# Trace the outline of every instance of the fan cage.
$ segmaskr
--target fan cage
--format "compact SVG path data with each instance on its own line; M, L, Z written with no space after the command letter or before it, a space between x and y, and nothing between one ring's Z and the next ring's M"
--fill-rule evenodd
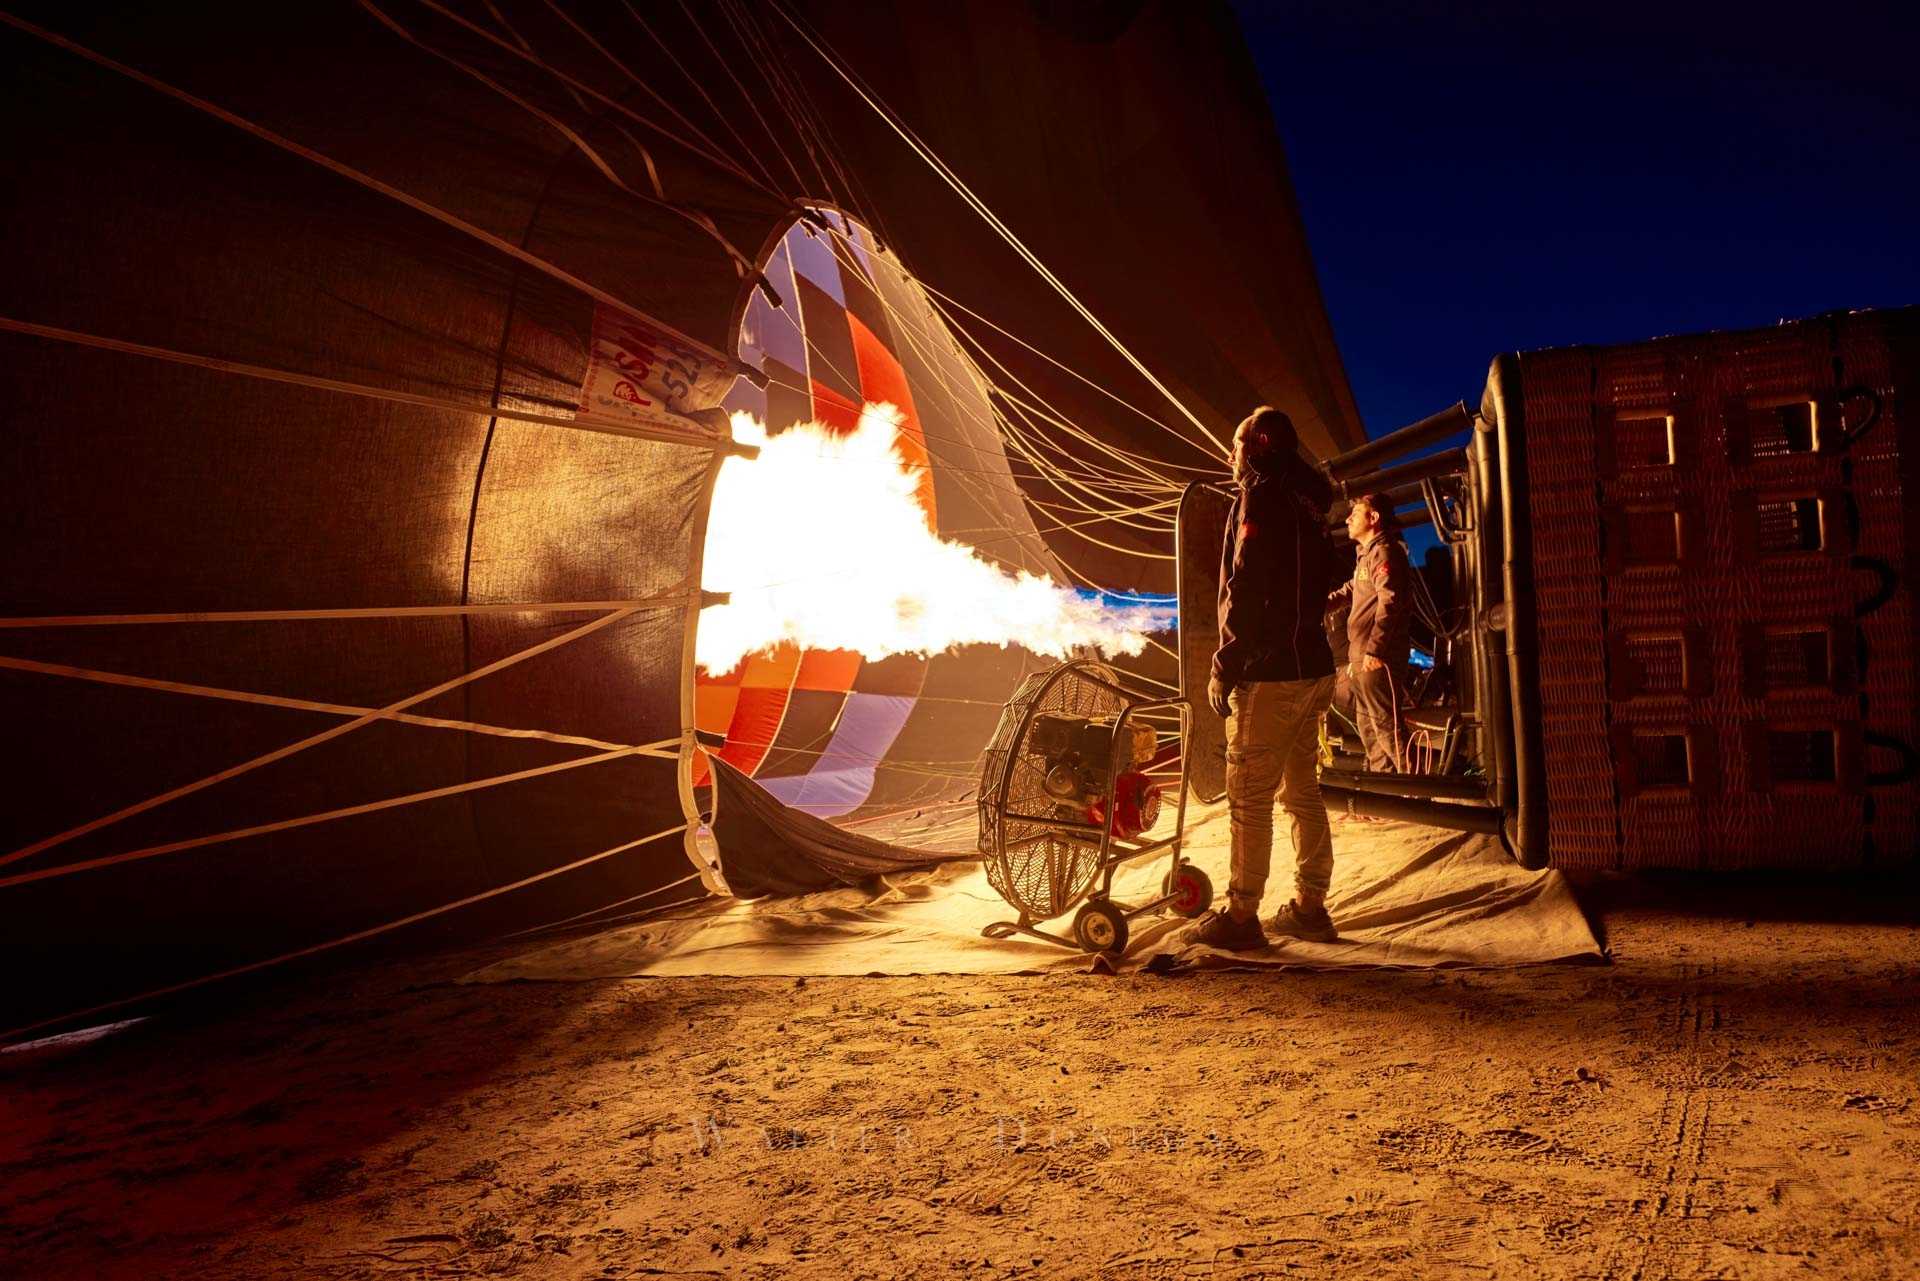
M1101 869L1101 828L1089 822L1079 834L1048 817L1058 801L1045 790L1046 758L1030 749L1031 727L1040 715L1116 720L1131 702L1116 684L1113 672L1102 665L1081 659L1029 677L1008 701L984 756L979 794L980 846L989 882L1008 902L1034 920L1060 916L1086 892ZM1116 756L1128 750L1120 735L1114 736ZM1108 762L1109 779L1117 762Z

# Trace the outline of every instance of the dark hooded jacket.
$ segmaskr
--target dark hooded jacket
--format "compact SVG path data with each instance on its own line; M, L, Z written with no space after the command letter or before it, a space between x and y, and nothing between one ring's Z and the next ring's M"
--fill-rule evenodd
M1332 492L1324 476L1303 461L1289 454L1269 472L1256 471L1240 489L1230 512L1224 541L1218 596L1220 645L1212 660L1212 674L1228 686L1244 682L1316 679L1333 674L1335 664L1322 627L1327 582L1333 572L1332 549L1323 523Z
M1358 665L1369 654L1397 669L1405 667L1408 660L1411 611L1410 583L1411 571L1407 550L1397 530L1389 529L1357 552L1353 578L1331 595L1331 601L1348 605L1346 662Z

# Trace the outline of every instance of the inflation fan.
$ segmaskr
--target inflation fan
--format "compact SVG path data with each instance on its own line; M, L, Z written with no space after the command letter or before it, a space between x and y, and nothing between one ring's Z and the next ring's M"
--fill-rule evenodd
M1019 913L1018 920L992 923L982 931L986 937L1004 939L1018 934L1091 952L1124 952L1132 918L1165 909L1190 918L1204 912L1212 902L1213 890L1204 872L1181 858L1187 776L1188 705L1184 699L1151 697L1129 690L1109 668L1079 659L1027 678L1008 702L984 757L979 795L980 847L990 883ZM1163 806L1161 787L1148 774L1156 756L1157 736L1146 714L1165 709L1178 713L1181 749L1172 833L1153 837ZM1114 902L1110 895L1116 869L1165 849L1170 862L1158 897L1134 906ZM1061 917L1078 905L1069 937L1038 928L1037 923Z

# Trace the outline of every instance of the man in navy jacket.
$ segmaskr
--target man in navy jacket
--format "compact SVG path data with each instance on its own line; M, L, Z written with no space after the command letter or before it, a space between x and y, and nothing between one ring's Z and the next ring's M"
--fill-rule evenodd
M1325 941L1337 936L1324 904L1332 866L1330 830L1315 771L1319 721L1332 696L1334 662L1321 624L1333 555L1323 524L1332 492L1325 478L1299 455L1297 432L1284 412L1262 406L1239 425L1234 436L1233 471L1238 490L1224 540L1218 600L1221 645L1213 657L1208 702L1226 719L1227 783L1231 824L1231 875L1227 907L1202 919L1187 935L1187 940L1233 951L1267 944L1257 913L1270 868L1275 798L1292 818L1296 895L1271 922L1277 933Z

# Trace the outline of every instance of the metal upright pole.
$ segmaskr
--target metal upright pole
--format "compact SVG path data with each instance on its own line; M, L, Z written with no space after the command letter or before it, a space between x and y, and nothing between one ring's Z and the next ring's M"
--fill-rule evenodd
M1367 442L1328 460L1327 467L1332 478L1338 481L1379 469L1385 463L1468 430L1472 427L1474 417L1463 402L1389 434Z

